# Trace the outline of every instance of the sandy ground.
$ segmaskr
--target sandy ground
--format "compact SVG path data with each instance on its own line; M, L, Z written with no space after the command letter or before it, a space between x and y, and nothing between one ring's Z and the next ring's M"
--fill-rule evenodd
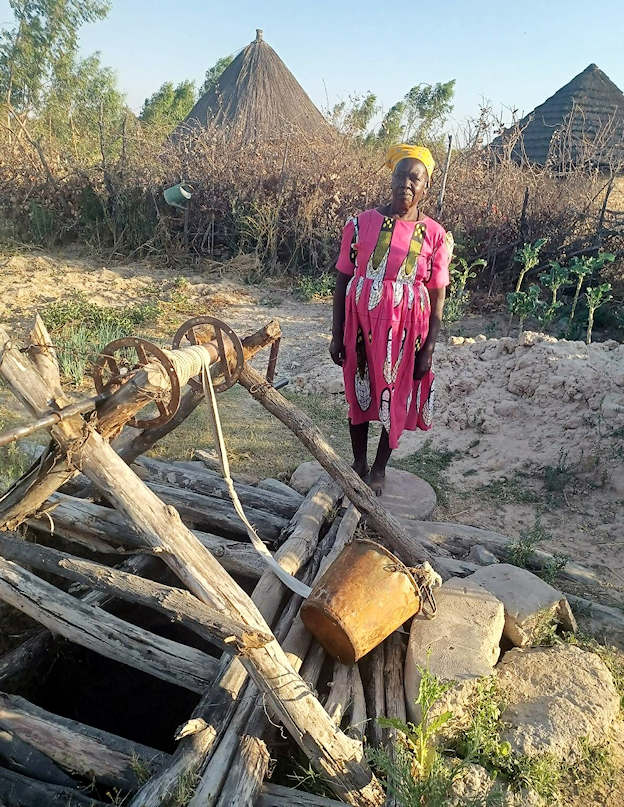
M448 465L438 476L445 495L434 517L495 529L514 538L531 531L541 539L540 547L563 554L598 571L606 586L599 596L606 602L624 602L624 347L612 341L591 346L527 334L522 339L479 335L479 330L496 333L500 318L481 315L453 325L453 333L471 334L469 338L442 336L436 351L437 395L434 429L428 433L405 433L395 457L408 458L427 444L435 459L445 455ZM283 333L277 376L289 376L292 387L330 395L336 403L342 402L339 371L327 361L332 307L327 301L304 303L277 282L249 286L242 281L251 264L245 257L217 270L212 266L170 268L148 263L104 266L72 255L25 254L0 257L1 284L0 321L23 337L36 310L47 303L80 291L99 304L126 305L152 299L177 300L163 325L145 331L167 342L181 321L194 314L209 313L221 317L242 335L278 317ZM267 358L260 356L256 361L260 368Z

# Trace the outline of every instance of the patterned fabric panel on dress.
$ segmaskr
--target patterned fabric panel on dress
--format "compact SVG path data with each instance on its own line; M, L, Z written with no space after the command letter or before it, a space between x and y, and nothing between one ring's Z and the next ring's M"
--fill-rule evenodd
M378 419L389 432L390 448L395 448L404 429L427 429L431 428L434 391L434 375L431 371L418 381L414 379L415 356L427 337L430 312L429 289L446 287L449 281L448 267L452 256L453 238L438 223L427 217L418 222L409 222L385 216L373 208L349 220L344 227L337 269L352 278L347 286L344 339L345 345L344 380L350 420L355 424Z

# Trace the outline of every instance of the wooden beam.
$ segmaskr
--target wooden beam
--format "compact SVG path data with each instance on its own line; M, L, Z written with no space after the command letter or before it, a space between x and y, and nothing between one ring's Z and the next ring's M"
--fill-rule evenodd
M148 772L154 772L168 759L168 755L152 748L49 712L20 697L0 692L0 726L9 731L34 748L39 750L63 769L89 779L93 779L105 785L130 790L138 786L137 770L142 769Z
M0 765L38 780L61 786L70 787L76 786L77 782L61 769L45 754L35 747L24 741L14 733L3 728L0 720Z
M264 407L286 425L320 463L333 479L339 483L347 496L358 510L366 515L368 522L390 548L394 550L406 564L413 565L431 559L431 555L418 538L410 537L398 520L380 505L375 495L345 460L339 456L307 414L303 412L267 383L261 375L249 365L245 365L238 382L247 389L255 400L259 401Z
M339 807L346 803L298 790L270 783L266 783L258 801L256 807L296 807L329 807Z
M186 626L207 641L217 642L222 649L231 653L245 653L248 647L258 647L271 641L271 634L250 630L240 623L209 608L187 591L162 584L107 566L82 559L52 548L37 545L18 539L8 538L0 534L0 555L7 560L82 583L90 588L100 590L112 597L117 597L155 610L165 615L172 621Z
M0 558L0 598L39 622L53 632L105 656L143 671L176 685L201 693L213 680L216 667L215 661L203 652L155 635L76 599L42 580L14 563Z
M105 803L88 796L76 789L59 786L34 780L5 768L0 768L0 806L5 807L69 807L108 807Z

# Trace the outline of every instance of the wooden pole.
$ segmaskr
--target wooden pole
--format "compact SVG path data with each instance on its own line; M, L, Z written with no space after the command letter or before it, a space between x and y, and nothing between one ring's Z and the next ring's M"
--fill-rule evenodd
M69 807L108 807L105 803L88 796L76 789L59 786L34 780L14 771L0 768L0 806L5 807Z
M440 190L438 197L437 206L437 217L439 218L442 212L447 181L449 169L453 138L452 134L448 134L448 145Z
M364 513L372 527L401 558L407 565L416 565L432 557L419 538L410 537L397 519L385 510L378 502L372 491L357 474L336 452L309 417L267 384L261 375L246 364L238 380L267 410L273 414L293 432L325 469L341 486L345 493L357 509Z
M16 564L0 558L0 598L42 624L50 630L76 643L107 657L141 670L176 685L201 693L213 680L216 666L214 659L200 651L158 636L80 601L40 579Z

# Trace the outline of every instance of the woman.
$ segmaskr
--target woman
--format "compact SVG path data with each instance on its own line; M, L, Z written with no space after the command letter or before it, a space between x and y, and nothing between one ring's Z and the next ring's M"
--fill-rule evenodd
M344 228L337 266L338 274L333 306L333 332L330 348L331 359L343 369L355 470L379 496L383 490L387 463L404 429L429 429L432 424L433 385L432 357L441 322L454 239L437 222L421 213L435 163L428 148L401 144L390 147L386 164L392 171L392 201L384 206L368 210L349 220ZM367 463L368 423L379 419L383 427L375 459L369 471Z

